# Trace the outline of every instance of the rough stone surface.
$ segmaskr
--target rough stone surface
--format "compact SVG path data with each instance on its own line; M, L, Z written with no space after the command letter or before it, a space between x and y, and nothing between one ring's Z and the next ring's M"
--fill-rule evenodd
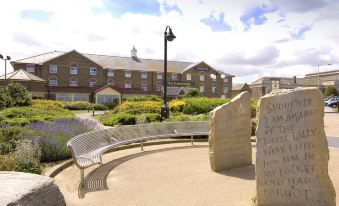
M252 164L251 139L251 115L250 100L251 96L249 92L243 92L238 95L229 102L216 108L210 112L209 133L209 152L211 169L216 172L235 167Z
M0 172L0 205L14 205L37 206L61 206L66 205L64 198L59 189L55 184L52 178L47 177L39 175L17 172Z
M256 133L257 139L256 170L257 192L257 205L260 206L299 206L303 205L312 206L331 206L335 205L335 192L331 181L328 174L328 165L329 155L328 146L324 129L324 105L322 93L316 88L299 88L291 90L279 90L264 97L262 97L259 103L258 116L259 120Z

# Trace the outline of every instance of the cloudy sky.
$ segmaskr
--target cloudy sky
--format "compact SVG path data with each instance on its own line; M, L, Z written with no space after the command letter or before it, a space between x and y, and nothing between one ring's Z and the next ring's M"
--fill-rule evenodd
M302 77L307 73L316 72L319 65L333 64L329 66L320 66L320 71L339 69L339 0L206 0L66 0L13 0L7 1L1 0L0 13L1 24L0 39L0 54L9 55L15 60L55 50L62 51L69 51L75 48L78 52L125 56L130 56L130 50L135 44L139 58L148 58L163 59L163 33L166 26L170 25L177 38L168 44L168 58L172 60L198 62L203 60L215 68L237 76L235 82L251 82L262 76L294 76ZM0 74L4 74L4 66L3 61L0 65ZM8 70L13 71L9 64Z

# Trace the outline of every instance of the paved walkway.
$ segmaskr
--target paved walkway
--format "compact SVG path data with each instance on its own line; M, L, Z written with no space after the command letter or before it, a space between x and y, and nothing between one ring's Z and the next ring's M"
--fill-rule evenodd
M98 125L103 128L110 128L110 126L105 126L98 121L97 119L93 118L92 113L92 111L88 112L87 112L76 114L74 115L77 117L83 119L89 119L94 121L97 122ZM105 112L103 111L95 111L95 115L101 115Z
M67 205L91 205L95 206L100 205L149 206L155 205L172 206L182 205L189 206L247 206L251 205L251 199L255 194L255 170L253 165L237 168L218 173L212 172L210 168L207 143L199 143L194 147L186 146L190 143L181 143L179 144L173 144L149 146L145 147L145 152L140 152L140 148L135 148L122 151L118 151L104 155L103 161L106 163L100 167L94 167L86 169L85 173L87 176L85 188L79 188L79 170L74 166L69 167L55 177L56 184L59 186L66 199ZM329 173L334 185L336 191L339 191L339 174L337 171L339 163L339 150L335 149L330 149ZM253 163L255 159L255 148L253 148ZM339 198L337 195L337 205L339 202Z

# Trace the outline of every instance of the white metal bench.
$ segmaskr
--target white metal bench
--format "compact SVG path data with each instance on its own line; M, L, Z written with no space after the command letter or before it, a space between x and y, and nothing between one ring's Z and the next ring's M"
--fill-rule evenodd
M191 136L191 143L193 146L193 136L208 135L208 121L189 121L187 122L167 122L151 124L130 125L114 127L107 129L94 131L82 134L74 137L68 141L67 146L70 148L75 165L80 169L81 185L82 187L84 184L84 169L96 164L102 164L102 155L109 150L124 145L135 143L140 143L142 152L143 150L143 143L146 141L164 138Z

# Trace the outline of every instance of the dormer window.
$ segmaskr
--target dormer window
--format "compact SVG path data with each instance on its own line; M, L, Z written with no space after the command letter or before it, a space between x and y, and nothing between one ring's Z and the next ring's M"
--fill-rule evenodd
M89 85L89 87L93 87L96 86L96 81L97 80L94 79L90 80Z
M93 76L97 75L97 68L93 67L91 67L90 70L90 75Z
M107 76L112 77L114 76L114 69L110 69L112 68L108 69L107 70Z
M141 72L141 78L146 79L147 77L147 72Z
M26 67L26 71L32 73L35 71L35 65L33 64L27 64Z
M157 79L162 79L162 75L163 77L162 73L163 72L157 72Z
M176 73L172 73L172 80L177 80L177 74Z
M125 73L125 77L127 78L131 78L131 71L126 70Z
M78 65L76 63L72 63L70 66L70 74L74 74L74 75L78 74L77 70L78 72Z

